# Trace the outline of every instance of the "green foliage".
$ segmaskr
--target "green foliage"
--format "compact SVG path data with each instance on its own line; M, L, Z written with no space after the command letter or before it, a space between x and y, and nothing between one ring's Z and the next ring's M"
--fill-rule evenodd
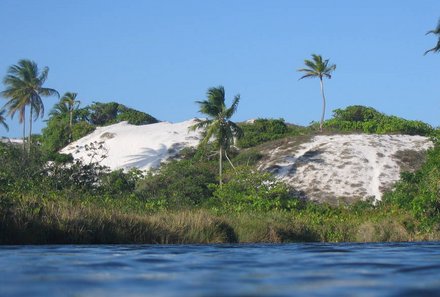
M232 160L235 165L241 166L246 165L244 166L249 166L256 165L258 161L262 159L263 158L263 154L261 152L254 148L250 148L250 149L243 150L236 156Z
M440 146L436 145L433 149L428 152L427 159L425 163L420 170L414 173L403 173L401 179L395 186L394 191L387 193L384 197L385 203L395 204L402 208L409 210L418 218L425 221L429 225L430 225L429 221L440 221Z
M325 127L350 132L354 131L366 133L384 134L389 133L398 133L412 135L429 135L433 132L433 128L429 125L420 121L407 120L394 116L389 116L379 112L371 107L357 106L350 106L344 109L337 109L333 111L334 113L333 118L325 122Z
M96 129L96 127L85 121L81 121L76 123L75 123L72 128L72 135L73 141L77 140L87 135L92 132Z
M46 152L50 152L52 153L56 152L68 144L69 133L69 119L66 117L53 117L48 120L45 129L43 127L41 141L42 139L42 147Z
M47 122L47 126L42 130L43 136L41 139L44 150L49 153L55 153L64 147L69 143L70 133L69 123L70 119L70 112L72 112L72 141L77 140L94 131L97 126L109 125L123 121L127 121L131 124L140 125L155 123L159 121L148 114L129 108L121 104L113 102L107 103L100 103L96 102L91 105L84 108L70 110L64 101L56 104L51 113L51 116Z
M257 171L249 167L244 166L236 168L236 171L228 171L228 181L221 186L214 185L210 186L214 189L212 204L215 208L221 208L225 210L241 211L248 210L267 211L273 209L288 209L295 208L298 202L298 199L289 199L289 188L283 183L274 179L270 174Z
M69 119L66 117L52 117L47 121L47 125L42 131L41 144L44 151L50 154L57 152L64 147L69 144ZM85 121L81 121L73 124L72 129L72 140L74 141L81 138L95 130L95 126L92 125Z
M130 124L135 125L144 125L153 123L157 123L158 121L157 119L146 113L129 108L122 105L119 105L119 112L116 119L117 122L126 121Z
M238 146L242 148L246 148L254 146L267 141L276 139L284 137L289 132L288 128L283 119L258 119L251 123L244 123L240 124L244 134L242 138L238 140Z
M121 169L120 170L116 170L103 175L100 180L100 187L107 193L113 196L122 196L126 194L134 192L136 186L136 182L142 178L142 172L136 169L133 169L126 173Z
M143 179L139 181L136 190L140 198L147 201L155 200L160 201L166 201L167 205L172 208L179 207L188 207L198 205L209 198L213 192L207 185L216 182L215 167L208 163L201 163L190 160L182 160L171 162L163 165L160 169L155 172L151 172Z
M114 102L106 103L102 103L96 102L87 108L89 114L88 118L91 124L97 126L103 126L117 123L123 121L127 121L131 124L138 125L142 125L154 123L158 123L158 120L148 114L127 107L121 104Z

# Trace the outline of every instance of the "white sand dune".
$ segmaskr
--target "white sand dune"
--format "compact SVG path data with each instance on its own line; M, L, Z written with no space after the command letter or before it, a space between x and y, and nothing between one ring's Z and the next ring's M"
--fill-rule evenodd
M398 135L378 135L353 134L349 135L316 136L310 141L297 146L288 143L271 151L265 152L270 156L260 165L260 169L266 169L274 172L277 177L285 181L291 185L306 198L321 201L335 201L339 198L347 200L372 198L377 201L381 200L383 192L391 187L400 177L401 167L405 160L399 159L399 153L414 158L420 158L421 154L433 145L429 138L420 136Z
M309 141L300 144L297 139L262 151L265 157L259 166L259 170L270 170L278 178L293 186L303 197L314 200L332 202L342 199L350 201L369 198L380 200L384 191L400 178L401 167L405 165L398 155L402 152L413 161L423 156L423 152L433 145L427 137L402 135L380 135L350 134L346 135L316 136ZM167 122L140 126L135 126L124 122L109 126L97 128L94 132L64 148L61 153L71 153L73 157L86 163L99 160L105 155L100 163L113 169L128 169L134 167L144 170L158 167L161 163L174 156L184 147L195 147L201 138L198 132L189 132L188 128L195 123L195 119L175 124ZM91 145L98 149L88 149Z
M63 149L61 153L71 153L75 159L79 159L86 163L100 161L100 164L110 167L111 170L122 169L128 169L134 167L144 170L148 170L152 168L157 168L161 163L178 154L179 151L185 147L195 147L199 142L200 137L198 132L189 132L189 127L196 123L193 119L179 123L160 122L160 123L139 126L131 125L125 122L103 127L99 127L92 133L72 143ZM92 145L96 149L89 149ZM105 154L105 158L101 157Z

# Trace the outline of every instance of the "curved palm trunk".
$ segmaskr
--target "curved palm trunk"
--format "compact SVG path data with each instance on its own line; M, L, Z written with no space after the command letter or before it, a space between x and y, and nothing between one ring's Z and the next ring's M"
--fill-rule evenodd
M219 183L221 189L222 186L222 160L223 150L221 146L220 145L219 156Z
M326 100L324 92L324 88L323 81L322 77L320 77L320 84L321 92L323 100L323 104L322 113L320 124L320 130L322 133L323 129L323 123L325 115L326 104Z

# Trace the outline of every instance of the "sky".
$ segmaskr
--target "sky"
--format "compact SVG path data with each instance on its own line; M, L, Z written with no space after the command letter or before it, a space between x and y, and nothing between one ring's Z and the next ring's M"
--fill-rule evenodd
M424 34L435 27L440 17L440 0L374 0L366 1L334 0L265 0L191 0L131 1L83 0L0 0L0 26L2 30L0 41L0 79L5 76L8 68L22 59L34 60L41 69L47 65L50 70L45 86L56 89L62 94L66 92L77 92L82 107L97 102L115 101L150 114L162 121L178 122L201 116L195 100L205 100L207 88L221 85L225 87L228 105L237 93L242 97L233 121L242 121L254 118L282 118L291 123L306 125L320 119L322 103L318 79L299 80L301 74L297 71L313 53L321 55L337 66L332 79L324 81L327 100L326 118L330 118L332 110L352 105L372 106L382 112L414 120L422 120L434 126L440 126L440 54L422 55L437 43L436 36ZM22 129L17 117L7 121L10 128L9 133L0 126L0 136L21 137ZM48 113L58 98L44 98L45 118L34 122L34 130L37 134L45 125ZM0 97L0 107L7 101ZM0 91L6 87L0 83Z

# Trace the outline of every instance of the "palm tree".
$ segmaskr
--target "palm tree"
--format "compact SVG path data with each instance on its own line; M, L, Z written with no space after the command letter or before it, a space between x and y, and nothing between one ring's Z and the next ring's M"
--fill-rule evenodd
M189 128L193 131L199 129L203 129L203 138L200 144L201 146L205 146L213 136L215 138L219 156L219 181L221 187L222 181L223 154L233 166L227 154L228 149L234 144L235 138L240 138L244 135L242 129L230 119L236 111L240 99L240 95L236 95L231 106L228 109L225 104L225 91L223 87L219 86L208 89L207 94L207 100L201 101L196 101L200 106L200 112L206 115L208 118L204 120L197 119L197 123Z
M72 138L72 137L73 114L74 110L78 108L81 101L77 100L76 101L77 93L67 92L66 92L61 99L61 101L67 108L67 110L69 114L69 142L71 142Z
M438 36L438 40L436 46L434 48L430 49L425 52L425 55L431 51L435 53L436 52L440 52L440 19L437 25L436 29L428 31L426 34L434 34Z
M4 114L6 110L2 109L1 111L0 109L0 124L3 125L4 128L8 131L9 131L9 128L7 124L6 125L6 120L4 116L2 115Z
M20 60L17 65L13 65L9 67L7 74L3 81L6 86L6 89L0 94L9 100L4 107L9 109L8 113L12 118L16 112L19 112L20 117L18 122L23 123L23 144L25 137L25 110L27 105L30 105L29 120L29 137L28 142L31 143L32 125L32 121L44 115L44 105L41 96L50 96L55 95L59 97L59 93L55 90L50 88L44 88L43 85L47 78L49 69L45 66L41 74L36 63L29 60Z
M320 79L321 95L322 93L323 103L322 114L320 124L320 131L322 132L326 106L326 100L324 92L323 78L325 77L331 80L331 73L336 69L336 65L329 65L329 60L323 60L321 55L312 54L312 61L306 59L304 62L307 67L299 69L297 70L306 74L299 79L308 78L313 78L317 77Z

